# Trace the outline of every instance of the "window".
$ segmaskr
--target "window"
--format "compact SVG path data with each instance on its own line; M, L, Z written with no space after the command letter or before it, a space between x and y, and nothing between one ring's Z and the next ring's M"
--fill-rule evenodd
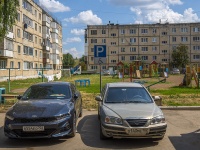
M17 29L17 37L20 38L21 36L20 29Z
M39 26L39 31L41 34L41 26Z
M162 41L162 44L167 44L167 41Z
M121 56L121 60L125 61L125 56Z
M102 43L106 43L106 39L102 39Z
M130 29L129 32L131 34L136 34L136 29Z
M91 39L91 43L97 43L97 39Z
M198 27L194 27L193 30L193 32L200 32L200 28Z
M17 13L17 21L20 22L20 13Z
M116 45L116 42L111 42L111 45Z
M154 60L157 60L157 56L152 56L153 61Z
M193 50L200 50L200 46L193 46Z
M172 42L176 42L176 37L172 37Z
M25 55L29 55L33 56L33 48L26 46L24 46L24 53Z
M141 29L141 33L143 34L147 34L148 33L148 29Z
M148 47L142 47L142 51L148 51Z
M181 32L188 32L188 28L184 27L185 28L181 28Z
M0 69L5 69L6 67L6 60L0 60Z
M23 38L27 39L31 41L33 41L33 35L31 33L24 31Z
M121 49L121 52L125 52L125 48L123 46Z
M97 68L97 66L91 66L92 71L93 70L96 70Z
M167 59L162 59L162 62L167 62Z
M91 61L94 61L94 57L91 57Z
M141 59L144 60L148 60L148 56L142 56Z
M35 35L35 42L37 45L37 37Z
M111 51L111 54L116 54L116 51Z
M141 42L148 42L148 38L141 38Z
M104 29L102 29L102 34L106 34L106 30Z
M200 37L193 37L193 41L200 41Z
M19 61L18 64L18 69L21 69L21 65Z
M32 69L33 67L33 63L32 62L24 61L24 67L25 71L27 69Z
M12 61L10 61L10 68L14 68L14 62Z
M157 47L155 46L153 46L152 49L152 51L157 51Z
M35 29L37 32L37 24L35 22Z
M111 36L116 36L116 33L111 33Z
M39 13L39 20L41 20L41 13Z
M200 59L200 55L193 55L193 59Z
M181 42L187 42L188 41L188 37L181 37Z
M167 32L162 32L162 35L167 35Z
M37 17L37 10L35 10L35 17Z
M136 56L130 56L130 60L136 60Z
M167 50L162 50L162 53L166 54L167 52Z
M21 46L18 45L18 54L22 53L21 52Z
M152 39L152 42L156 42L157 40L156 36L155 38L154 36Z
M35 50L35 55L37 58L37 50Z
M154 34L158 31L155 29L156 28L152 29L152 33Z
M136 47L130 47L130 52L136 52Z
M13 51L13 41L6 39L5 40L5 49L8 50Z
M116 60L111 60L111 63L116 63Z
M176 33L176 28L172 28L172 33Z
M33 28L33 23L32 19L31 19L25 15L23 15L23 23L24 23Z
M121 38L121 43L125 43L125 39L123 38Z
M28 2L25 0L23 0L22 5L23 8L32 13L32 5Z
M94 48L91 48L91 52L94 52Z
M97 30L91 30L91 35L97 35Z
M40 50L40 58L42 58L42 52Z
M121 34L125 34L125 29L121 29Z
M130 43L136 43L136 38L130 38Z

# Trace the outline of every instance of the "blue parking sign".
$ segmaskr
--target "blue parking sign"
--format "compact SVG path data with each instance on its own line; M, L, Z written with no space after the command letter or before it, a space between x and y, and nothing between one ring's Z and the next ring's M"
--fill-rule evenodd
M106 57L106 45L95 45L94 48L94 57Z

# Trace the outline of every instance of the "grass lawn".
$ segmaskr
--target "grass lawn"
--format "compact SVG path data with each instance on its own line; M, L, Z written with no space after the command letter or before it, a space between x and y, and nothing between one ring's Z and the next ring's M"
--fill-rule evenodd
M157 95L162 96L162 104L166 106L200 106L200 89L195 88L191 87L190 88L182 87L173 87L157 90L159 89L154 89L152 85L150 92L153 95ZM80 79L90 79L90 86L83 87L79 86L77 86L78 90L80 90L82 95L83 103L83 108L88 110L97 108L97 103L95 100L95 96L99 94L100 92L100 75L98 74L94 74L92 75L77 75L70 77L61 78L59 81L63 81L70 82L74 83L75 80ZM11 81L10 85L10 94L21 94L31 85L37 83L42 82L42 78L35 78L37 79L33 79L19 80ZM117 77L112 78L112 76L102 76L102 87L106 84L104 83L113 82L124 82L122 81L130 82L130 78L126 77L124 79L120 79ZM10 106L16 102L16 100L11 100L7 101L6 100L6 104L0 104L0 112L7 110ZM157 78L145 78L139 80L148 80L148 84L151 84L156 82L160 80ZM8 82L0 82L0 88L6 88L6 93L9 93L8 90ZM171 84L168 80L167 82L163 83L158 83L162 85ZM46 78L43 82L47 82Z

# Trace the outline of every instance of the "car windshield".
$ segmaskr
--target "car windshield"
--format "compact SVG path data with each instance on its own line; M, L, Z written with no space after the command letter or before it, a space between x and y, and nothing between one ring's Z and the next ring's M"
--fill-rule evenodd
M27 90L24 94L22 98L22 100L37 99L67 99L71 97L70 91L68 86L66 85L34 85L32 86L28 89Z
M143 88L135 87L111 87L113 88L109 88L107 94L106 98L105 103L151 103L153 102L150 96L147 91Z

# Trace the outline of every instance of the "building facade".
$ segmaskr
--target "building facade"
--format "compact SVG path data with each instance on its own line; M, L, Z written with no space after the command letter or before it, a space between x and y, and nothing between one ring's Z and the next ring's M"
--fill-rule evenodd
M20 6L18 10L18 17L16 22L12 29L11 28L4 40L0 44L0 80L4 80L8 78L8 71L10 71L10 76L14 79L38 77L38 71L45 68L46 73L50 74L54 74L59 73L62 66L62 59L63 55L62 48L62 27L60 23L55 19L46 11L33 0L19 0Z
M181 44L185 44L188 48L189 60L190 64L200 64L200 23L183 23L171 24L167 23L163 24L159 23L155 24L131 24L126 25L112 24L110 23L106 25L88 25L85 31L85 54L87 62L87 66L88 70L99 70L99 65L94 62L94 50L95 45L106 45L106 64L101 65L102 69L109 69L110 66L116 69L117 63L121 61L122 62L130 63L136 60L140 60L148 66L151 62L155 61L160 64L164 63L169 65L172 60L171 55L174 49Z

